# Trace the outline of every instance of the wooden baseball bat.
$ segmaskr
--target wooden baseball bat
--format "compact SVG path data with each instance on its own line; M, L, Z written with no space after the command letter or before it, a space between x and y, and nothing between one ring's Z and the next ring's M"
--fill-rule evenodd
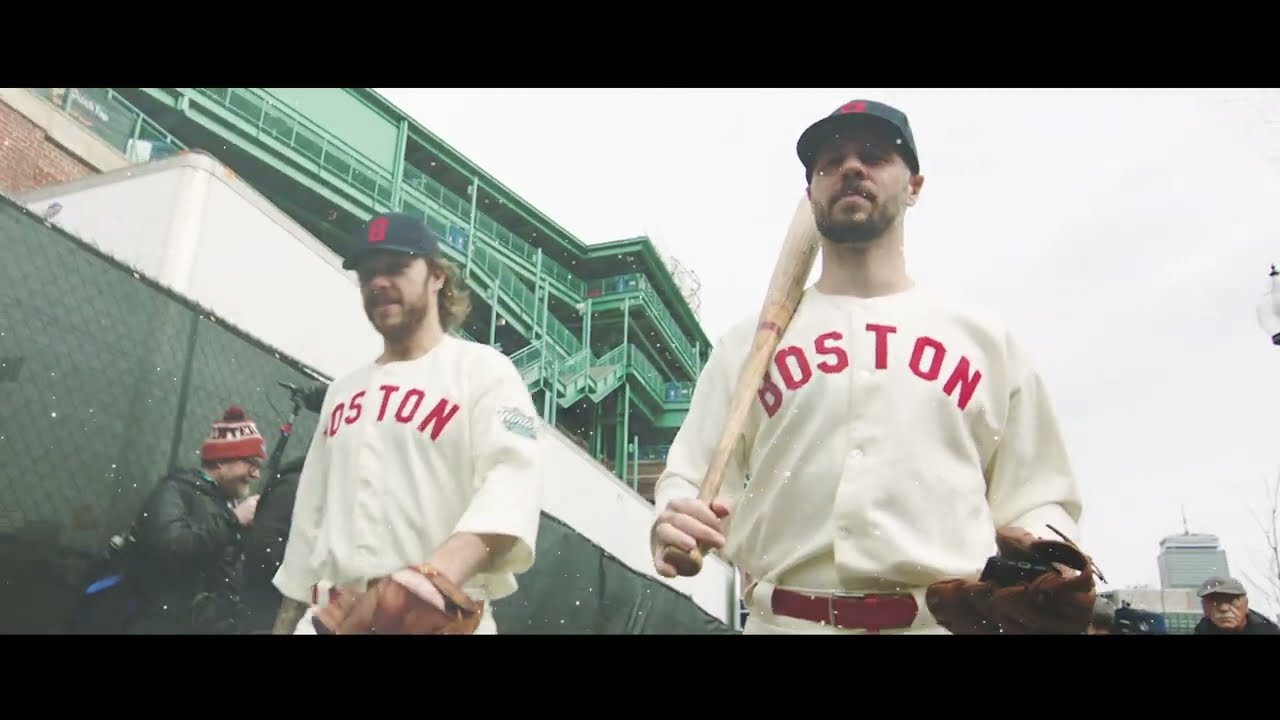
M781 338L785 332L801 299L819 247L821 236L816 226L809 201L806 195L798 205L773 270L748 356L741 370L731 398L730 410L712 459L701 482L698 496L701 501L709 503L718 496L723 485L725 469L744 427L752 402L755 398ZM700 572L707 548L701 544L690 553L671 545L664 549L663 559L674 567L680 576L694 576Z

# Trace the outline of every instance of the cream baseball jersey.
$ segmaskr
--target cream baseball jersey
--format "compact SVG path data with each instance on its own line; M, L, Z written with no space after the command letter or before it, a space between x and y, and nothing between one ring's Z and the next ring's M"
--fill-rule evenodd
M1022 346L997 324L918 287L894 295L863 299L806 291L765 375L725 477L724 492L730 506L723 557L759 580L808 589L893 590L924 586L944 578L978 573L995 549L994 528L1019 524L1035 534L1056 538L1046 523L1076 539L1081 500L1059 427L1045 388ZM755 316L732 327L714 348L696 386L688 416L676 436L654 493L657 509L676 496L694 497L724 426L732 392L755 332Z
M339 585L382 577L407 566L422 563L453 533L498 534L516 537L513 549L466 585L469 592L495 600L516 590L515 576L532 566L542 507L535 412L523 379L508 358L489 346L446 335L438 346L413 361L367 365L330 385L298 484L293 520L282 564L273 580L283 595L309 603L314 583Z

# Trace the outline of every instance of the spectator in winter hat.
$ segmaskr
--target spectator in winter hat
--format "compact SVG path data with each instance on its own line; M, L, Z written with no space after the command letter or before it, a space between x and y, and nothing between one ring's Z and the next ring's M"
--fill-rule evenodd
M139 604L139 621L130 629L144 633L235 633L242 577L241 548L245 528L252 524L258 496L248 496L250 485L259 474L262 461L266 458L264 439L241 407L232 406L213 424L201 447L199 468L175 468L159 482L143 505L134 529L136 560L142 598Z
M201 458L203 467L227 497L234 500L247 497L252 483L259 475L262 461L266 459L265 442L254 422L248 419L241 408L234 406L227 409L222 421L213 423L211 430L201 449Z

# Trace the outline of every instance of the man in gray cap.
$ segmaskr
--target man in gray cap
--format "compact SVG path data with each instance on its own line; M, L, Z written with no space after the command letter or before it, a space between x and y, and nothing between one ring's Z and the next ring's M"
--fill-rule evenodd
M1247 593L1242 583L1234 578L1224 577L1211 577L1202 584L1198 592L1205 617L1196 626L1194 634L1280 634L1280 627L1257 611L1249 609Z

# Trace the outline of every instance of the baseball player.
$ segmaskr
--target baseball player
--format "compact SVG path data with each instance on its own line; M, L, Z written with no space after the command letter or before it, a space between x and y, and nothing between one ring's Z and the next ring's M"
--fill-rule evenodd
M540 513L540 484L534 408L524 381L509 359L494 348L446 334L461 324L470 306L456 268L438 253L438 238L417 217L395 213L372 217L357 238L357 250L344 265L356 271L367 317L384 339L383 355L329 385L299 483L288 542L274 583L285 598L273 629L274 633L385 633L434 634L497 633L490 603L516 590L515 576L532 566Z
M650 538L657 573L672 578L677 570L661 557L668 544L688 552L700 541L748 575L746 633L940 633L954 632L931 614L926 591L949 578L975 582L988 559L1006 548L1032 548L1040 537L1061 542L1051 526L1074 540L1082 503L1047 391L1023 345L996 321L930 291L909 278L903 252L905 214L919 199L924 181L911 128L903 112L879 102L856 99L807 128L797 146L822 243L823 267L817 283L807 289L764 377L728 468L722 497L706 504L695 497L729 411L730 396L756 330L756 314L728 329L711 352L655 490L657 514ZM1094 604L1091 587L1082 591L1080 630L1087 626ZM1092 576L1062 566L1063 573Z

